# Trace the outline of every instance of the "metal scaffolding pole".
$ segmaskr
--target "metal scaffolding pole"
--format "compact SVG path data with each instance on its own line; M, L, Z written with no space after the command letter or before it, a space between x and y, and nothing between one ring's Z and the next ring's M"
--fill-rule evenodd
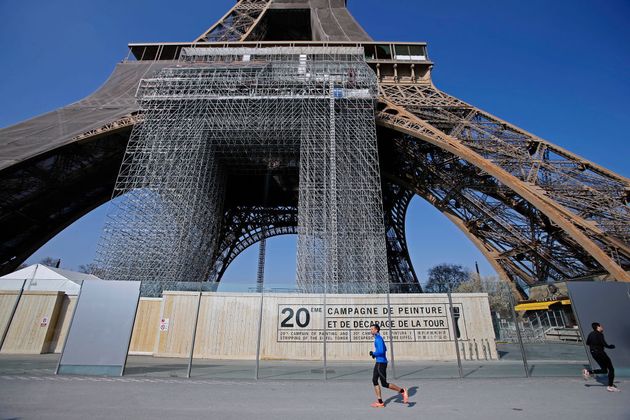
M376 76L366 63L362 47L314 47L304 46L263 48L185 48L177 65L163 69L154 77L142 80L137 95L145 119L134 127L114 191L113 208L100 241L97 263L104 268L107 278L165 282L206 280L210 272L223 213L226 178L232 174L265 173L270 166L290 166L299 161L299 177L297 283L305 291L321 289L325 282L329 292L374 292L387 278L387 267L381 186L374 116L377 82ZM264 242L260 254L264 258Z

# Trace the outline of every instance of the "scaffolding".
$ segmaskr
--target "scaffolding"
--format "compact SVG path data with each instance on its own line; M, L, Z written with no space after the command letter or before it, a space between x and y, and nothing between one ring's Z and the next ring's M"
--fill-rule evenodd
M377 94L377 78L365 62L362 47L303 47L241 48L185 48L177 63L140 82L137 97L144 119L134 127L115 187L111 210L99 244L97 262L104 270L108 279L174 282L207 280L213 261L223 208L227 176L232 173L263 172L272 167L299 165L297 281L300 288L310 291L326 289L330 292L370 292L387 290L387 267L380 176L373 105Z

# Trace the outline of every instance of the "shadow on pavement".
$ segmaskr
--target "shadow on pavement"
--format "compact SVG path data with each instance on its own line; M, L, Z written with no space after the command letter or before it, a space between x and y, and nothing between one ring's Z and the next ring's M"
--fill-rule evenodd
M398 393L397 394L385 400L384 401L384 402L386 406L391 403L394 402L399 403L403 403L403 399L402 394ZM419 388L418 386L408 387L407 389L409 396L410 399L414 396L416 395L417 391ZM411 401L408 403L408 407L410 408L416 405L416 403Z

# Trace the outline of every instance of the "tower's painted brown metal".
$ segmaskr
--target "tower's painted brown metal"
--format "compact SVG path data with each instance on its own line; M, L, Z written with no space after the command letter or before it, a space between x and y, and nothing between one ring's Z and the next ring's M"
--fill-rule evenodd
M109 199L132 126L140 120L134 96L138 80L174 62L184 47L257 47L315 45L361 46L381 85L376 114L383 186L389 270L393 282L407 285L408 290L419 290L419 282L409 259L404 226L406 209L413 195L419 195L445 214L484 254L498 273L521 287L545 281L597 276L620 281L630 281L630 180L593 163L437 89L431 81L432 64L427 55L425 43L374 42L348 12L344 0L241 0L218 22L190 43L129 44L134 59L120 64L104 86L85 100L0 131L0 209L0 272L10 271L50 238L85 213ZM295 232L297 221L296 173L277 173L264 206L261 196L263 178L243 180L228 193L219 251L212 257L216 263L212 278L219 281L227 266L247 247L266 237Z

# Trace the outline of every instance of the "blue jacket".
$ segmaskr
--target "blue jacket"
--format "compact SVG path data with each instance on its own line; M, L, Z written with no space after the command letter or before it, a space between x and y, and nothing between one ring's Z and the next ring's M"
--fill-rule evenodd
M377 363L387 363L386 353L387 349L383 339L379 334L374 335L374 344L375 350L373 354Z

